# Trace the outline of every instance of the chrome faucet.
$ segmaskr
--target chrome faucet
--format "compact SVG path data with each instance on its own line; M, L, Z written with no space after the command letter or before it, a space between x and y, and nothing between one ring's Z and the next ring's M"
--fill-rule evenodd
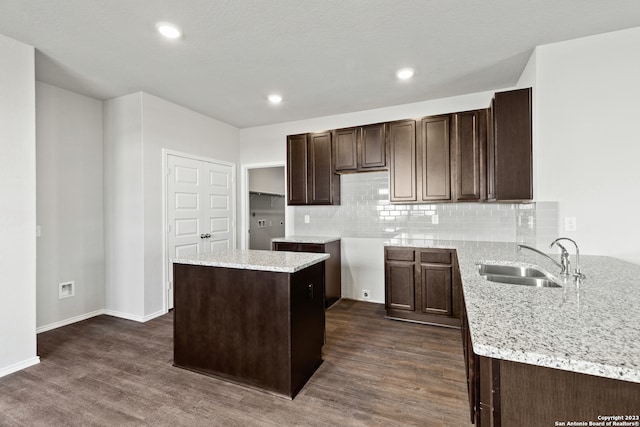
M576 242L572 239L565 237L559 237L550 244L550 249L555 245L561 248L563 259L566 255L567 261L566 259L567 274L569 274L569 262L568 257L569 257L568 253L564 247L560 244L558 242L562 240L566 240L570 242L575 246L576 252L576 267L573 276L580 279L584 279L585 275L581 273L579 262L579 248Z
M521 244L517 244L519 252L523 249L527 249L545 257L551 261L561 269L560 275L567 275L568 263L568 252L567 254L566 263L564 262L560 263L548 255L533 247L527 245Z

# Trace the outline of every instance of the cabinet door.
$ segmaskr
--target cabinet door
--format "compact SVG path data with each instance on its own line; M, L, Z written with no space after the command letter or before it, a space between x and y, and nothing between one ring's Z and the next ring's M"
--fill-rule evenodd
M386 168L386 143L385 126L384 123L364 126L361 129L360 152L360 168L363 170L378 170Z
M335 171L354 171L358 169L357 160L357 128L337 129L334 134L334 145L335 167Z
M415 127L415 121L410 120L406 121L394 122L389 124L390 175L390 200L393 202L411 202L417 200L416 185L416 150Z
M289 205L303 205L307 203L308 171L307 166L308 164L307 137L306 133L301 135L292 135L287 137L287 182L288 190L287 201Z
M331 132L324 132L309 135L309 193L308 202L311 204L332 204L334 201L334 175L332 167Z
M420 145L419 164L421 176L421 199L424 201L451 201L450 169L450 141L449 134L450 120L448 115L423 118L420 123Z
M411 311L415 311L415 268L413 262L405 262L387 261L385 274L386 276L386 307L388 308Z
M453 312L452 305L452 267L445 265L441 266L420 264L421 290L422 294L421 303L422 304L421 311L424 313L452 316Z
M485 154L486 136L486 110L478 110L454 114L454 132L453 167L455 179L455 199L459 201L480 201L484 195L484 163L483 158Z
M494 118L494 126L495 190L496 200L531 200L533 195L532 184L532 129L531 106L531 88L523 89L505 92L499 92L495 94Z

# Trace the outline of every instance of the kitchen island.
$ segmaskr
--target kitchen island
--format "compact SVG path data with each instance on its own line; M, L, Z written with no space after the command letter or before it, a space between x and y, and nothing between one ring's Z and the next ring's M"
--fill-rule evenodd
M617 415L640 416L640 266L608 257L594 256L580 256L580 266L588 278L578 286L570 279L559 288L542 288L491 282L479 275L476 263L482 261L524 264L533 260L517 251L514 243L391 239L387 245L426 248L455 249L458 258L463 294L463 341L467 342L467 365L472 415L482 425L563 425L554 422L581 421L599 422L598 416ZM547 272L555 272L556 266L544 264L538 265Z
M172 260L174 271L174 365L183 368L266 391L292 399L321 364L325 322L323 289L324 275L324 261L330 257L326 254L299 253L228 249L190 258Z

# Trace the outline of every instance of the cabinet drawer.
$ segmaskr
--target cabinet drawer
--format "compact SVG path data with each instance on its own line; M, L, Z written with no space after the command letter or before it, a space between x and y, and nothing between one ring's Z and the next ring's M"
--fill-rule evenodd
M446 250L424 250L420 252L420 263L443 264L452 264L451 252Z
M297 251L300 252L323 253L325 252L325 245L321 244L302 243L298 245L298 247Z
M298 244L296 243L284 242L274 242L273 245L273 250L278 251L289 251L294 252L298 251Z
M414 250L410 249L386 249L386 259L392 261L415 261L415 254Z

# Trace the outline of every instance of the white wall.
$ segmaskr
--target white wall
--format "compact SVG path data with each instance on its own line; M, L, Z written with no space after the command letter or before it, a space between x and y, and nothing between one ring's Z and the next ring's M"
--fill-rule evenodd
M576 239L583 253L609 255L640 264L640 252L638 224L639 201L638 196L640 146L636 131L640 110L640 56L637 51L640 44L640 28L627 30L538 47L536 53L536 107L537 121L536 156L538 175L535 183L538 200L559 200L560 229L564 230L562 219L567 216L577 217L577 231L558 233Z
M144 169L143 182L144 198L144 312L146 317L162 314L164 285L163 280L163 249L162 182L164 178L162 168L162 148L232 163L237 163L239 155L238 142L238 129L232 126L149 94L142 93L142 121Z
M107 313L141 321L144 317L144 209L142 123L142 92L104 101L103 112L104 140L104 219L105 241L105 308Z
M104 306L104 273L103 186L102 101L77 94L36 81L36 112L37 222L41 229L41 236L37 240L37 320L38 332L86 317L91 313L100 314ZM74 297L59 300L58 283L75 281Z
M0 170L0 254L0 269L2 276L0 283L0 377L39 362L36 352L36 244L35 236L36 214L35 94L34 48L0 35L0 151L2 155L2 166Z
M285 182L284 167L265 167L267 168L249 169L249 192L258 192L285 195Z
M317 118L266 126L240 129L240 163L247 164L265 162L286 162L286 135L324 130L440 114L488 107L494 91L485 92L365 111ZM384 302L383 239L349 238L342 241L342 262L343 296L356 299L360 299L362 289L371 290L371 301ZM293 216L294 208L287 206L286 227L286 235L295 234Z
M145 321L164 313L164 298L165 284L163 280L164 251L163 242L163 167L162 150L165 149L235 163L238 158L238 130L234 127L143 92L132 94L106 101L104 107L105 181L105 207L106 307L107 313L138 321Z

